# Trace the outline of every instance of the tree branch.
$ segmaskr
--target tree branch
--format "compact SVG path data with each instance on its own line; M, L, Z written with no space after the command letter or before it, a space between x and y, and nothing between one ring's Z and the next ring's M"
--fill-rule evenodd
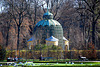
M98 12L98 16L96 17L95 21L97 21L99 18L100 17L100 11ZM96 22L97 23L97 22Z
M90 9L90 10L94 15L94 11L93 10L87 1L88 0L83 0L87 5Z

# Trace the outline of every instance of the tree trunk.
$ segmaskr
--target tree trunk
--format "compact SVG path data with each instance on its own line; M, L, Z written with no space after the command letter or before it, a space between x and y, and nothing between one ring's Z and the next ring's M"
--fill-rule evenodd
M19 39L20 29L20 25L18 25L18 30L17 41L17 51L19 48Z
M9 32L10 26L8 22L7 23L8 27L7 25L7 31L6 42L6 46L7 48L8 44Z
M22 19L21 16L22 14L20 12L19 17L19 24L17 25L18 29L17 40L17 50L19 50L19 39L20 31L20 27L22 22L21 19Z
M35 15L34 22L34 26L36 24L36 20L37 12L37 2L35 0Z
M92 25L92 42L95 46L95 28L96 22L93 22Z

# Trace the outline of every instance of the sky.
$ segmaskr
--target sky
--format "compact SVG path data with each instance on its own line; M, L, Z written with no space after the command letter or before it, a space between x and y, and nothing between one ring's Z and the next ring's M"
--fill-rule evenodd
M45 1L43 1L44 6L42 7L47 8L47 5Z
M2 2L0 2L0 14L4 8L3 6L2 8ZM45 1L43 1L41 2L45 5L42 7L47 8L47 5Z
M4 8L2 7L2 3L0 3L0 14Z
M43 0L39 0L41 1L43 1L41 2L45 5L42 7L47 8L47 5L45 1ZM0 2L0 14L4 8L2 6L2 2ZM76 6L74 7L78 6L77 1L78 0L75 0L75 4ZM49 5L48 10L50 7L50 2Z
M1 2L0 4L0 13L1 11Z

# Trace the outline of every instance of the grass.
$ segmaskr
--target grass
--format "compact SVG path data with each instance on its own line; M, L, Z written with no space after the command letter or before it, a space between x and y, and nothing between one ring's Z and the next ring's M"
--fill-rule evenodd
M96 67L100 67L100 62L74 62L74 64L69 64L69 63L68 61L66 65L65 61L64 63L56 63L58 62L54 63L49 63L45 62L47 63L33 63L35 67L67 67L65 66L74 67L74 66L81 67L79 66L86 67L91 67L89 66ZM27 62L31 64L31 65L28 66L28 64L25 64L23 67L32 67L32 64L31 63L33 62ZM15 66L10 66L4 65L1 67L13 67ZM16 65L20 65L17 67L21 67L23 66L19 64ZM81 64L82 63L84 64Z
M61 63L57 64L53 63L49 63L47 66L46 63L39 65L37 64L39 63L34 63L35 65L35 67L64 67L68 66L73 67L77 66L78 67L82 66L83 67L90 67L88 66L96 67L100 67L100 64L65 64ZM31 66L24 65L23 67L32 67L34 66L29 65ZM1 66L4 67L15 67L13 66L8 66L4 65L6 66ZM21 65L17 67L22 67Z
M87 61L87 62L82 61L78 62L74 60L78 60L76 59L72 59L72 60L74 63L75 64L69 64L69 60L70 62L71 60L71 59L67 59L63 60L65 59L61 59L55 60L56 59L52 60L52 59L45 61L39 61L39 59L33 59L35 60L31 59L27 59L27 61L32 61L35 65L33 66L38 67L67 67L65 66L72 67L81 67L79 66L84 67L91 67L89 66L96 67L100 67L100 62L93 62L89 61L91 62ZM5 65L6 60L2 61L5 63L0 63L0 64L4 64L3 65L2 67L15 67L13 66L9 66ZM26 61L26 59L22 59L24 60L21 60L17 62L14 63L17 63L21 62L25 63ZM24 65L23 67L32 67L32 65L26 66L28 65ZM18 66L18 67L22 67L23 66ZM68 64L65 63L66 61L67 63ZM58 65L57 63L58 61ZM47 65L47 63L48 63L48 64ZM81 64L82 63L84 64Z

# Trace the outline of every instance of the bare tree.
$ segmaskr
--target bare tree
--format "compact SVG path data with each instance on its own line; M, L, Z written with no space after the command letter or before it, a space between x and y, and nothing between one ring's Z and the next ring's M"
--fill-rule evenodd
M92 40L92 43L95 44L95 48L96 46L96 24L99 22L97 22L100 17L100 1L98 0L78 0L78 6L79 4L78 9L79 13L80 11L81 22L85 23L83 25L83 34L85 42L87 41L85 40L88 40L88 42ZM92 31L92 32L91 33L91 31ZM85 44L86 44L86 43L85 43Z
M86 7L88 8L86 8L89 12L91 16L92 21L91 19L92 29L92 43L96 45L95 41L96 39L95 40L96 27L97 22L100 17L100 0L82 0L86 3Z
M19 39L20 31L20 27L23 22L23 20L26 16L27 18L27 11L30 7L29 2L29 0L28 1L26 0L17 0L19 1L15 0L5 0L4 3L5 1L5 6L7 6L9 7L5 9L8 9L8 13L10 14L10 17L11 15L14 20L16 24L18 29L16 30L18 30L17 33L18 31L17 36L17 51L19 48Z

